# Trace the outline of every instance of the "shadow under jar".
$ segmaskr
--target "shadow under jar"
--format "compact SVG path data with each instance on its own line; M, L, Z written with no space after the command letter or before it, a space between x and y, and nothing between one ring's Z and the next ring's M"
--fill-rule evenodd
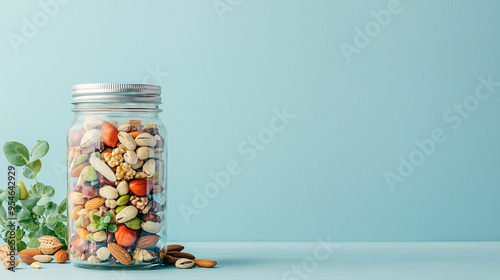
M161 251L166 243L166 136L167 131L158 116L161 90L159 86L135 84L80 84L73 86L73 99L75 119L68 133L68 152L67 156L68 172L68 206L69 222L68 231L70 260L75 266L90 268L147 268L161 265Z

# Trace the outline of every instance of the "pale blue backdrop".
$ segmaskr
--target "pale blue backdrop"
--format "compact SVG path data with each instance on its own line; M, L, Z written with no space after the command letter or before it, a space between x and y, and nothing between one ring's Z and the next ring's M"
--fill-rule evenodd
M32 145L39 139L49 140L51 147L39 179L56 187L58 200L64 196L65 133L72 120L71 84L108 82L160 84L163 90L162 118L169 128L168 238L180 241L314 241L318 238L340 241L423 241L500 240L500 83L500 1L441 1L421 0L339 1L211 0L173 1L0 1L0 43L1 141L15 140ZM225 188L215 187L210 173L226 169L228 164L237 171ZM290 116L284 122L274 116L285 109ZM0 182L6 182L6 171L0 173ZM4 171L8 163L2 156L1 165Z

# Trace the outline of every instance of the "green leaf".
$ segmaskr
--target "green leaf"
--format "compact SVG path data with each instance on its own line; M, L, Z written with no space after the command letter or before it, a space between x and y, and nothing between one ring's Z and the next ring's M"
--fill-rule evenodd
M23 220L28 218L31 217L31 212L29 210L25 209L24 209L18 214L17 219L19 220Z
M21 251L27 248L27 246L25 242L23 241L19 241L17 244L17 250L20 251Z
M93 220L97 223L100 223L101 222L100 218L101 219L100 217L94 214L93 216Z
M46 209L45 213L49 216L57 216L58 214L58 205L55 203L51 201L47 203L45 207L46 207Z
M10 163L16 166L23 166L30 162L29 150L22 144L14 141L10 141L12 142L6 142L3 147L3 151L5 155L5 156Z
M43 187L42 194L45 196L50 198L54 196L55 192L54 188L50 186L46 185Z
M50 229L54 229L58 222L57 217L52 216L48 216L46 220L47 221L47 225Z
M8 192L4 192L0 194L0 204L1 204L5 201L7 200L8 196Z
M108 217L110 216L106 216L105 215L104 220L103 222L107 224L110 222L111 222L112 218Z
M58 213L61 214L65 213L67 209L67 198L66 198L59 204L58 209Z
M117 226L114 224L109 224L107 228L108 230L108 231L113 233L117 231Z
M1 221L5 221L7 219L7 215L6 211L2 205L0 205L0 219Z
M37 203L40 199L41 198L33 195L31 195L27 198L25 199L20 201L23 206L27 209L31 211L32 211L34 207L35 207Z
M31 239L35 238L36 234L37 233L33 231L28 234L28 238Z
M40 245L40 243L38 239L33 237L31 238L30 238L28 243L27 244L28 247L31 248L38 248Z
M39 182L32 186L33 195L34 194L39 197L42 197L43 195L43 189L45 185L43 183Z
M29 164L24 167L23 174L24 176L29 179L34 179L36 174L41 170L42 164L40 160L36 160L36 161L28 163Z
M54 229L54 231L61 239L66 240L67 238L67 228L63 223L59 222Z
M45 225L41 225L38 230L36 234L36 238L48 235L53 236L55 235L55 232L50 229L46 226Z
M45 211L45 206L35 206L32 211L37 215L39 216L43 215L43 214Z
M67 221L67 216L63 215L58 215L57 217L59 222L66 223L67 223L68 219Z
M39 159L46 155L49 149L49 145L46 141L40 140L38 140L34 147L32 149L30 155L32 159L32 161L38 160Z
M50 200L51 199L47 197L43 197L37 202L37 206L43 206L47 204Z
M104 229L104 225L102 224L98 224L96 227L97 230L100 231L98 230L103 230Z
M22 240L22 238L23 238L25 234L23 230L19 228L17 228L16 231L16 240Z

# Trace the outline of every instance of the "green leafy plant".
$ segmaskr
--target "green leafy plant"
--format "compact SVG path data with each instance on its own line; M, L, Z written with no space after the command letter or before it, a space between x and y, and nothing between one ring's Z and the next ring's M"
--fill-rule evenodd
M109 212L108 212L101 217L100 217L94 214L93 219L97 225L96 224L96 229L100 231L101 230L108 230L108 231L113 233L116 232L117 228L118 227L114 224L110 224L113 220L113 215Z
M16 142L8 142L4 144L3 149L6 158L11 164L19 167L23 167L23 176L34 181L29 192L26 188L23 182L19 181L15 188L15 197L13 201L9 201L9 190L0 190L0 230L2 238L5 242L9 242L7 237L10 232L7 226L7 213L3 205L4 203L8 210L9 203L14 202L14 211L19 225L16 231L16 239L18 252L28 247L35 248L39 246L39 242L37 238L48 235L56 237L62 242L63 248L67 248L67 217L65 214L67 207L67 198L58 204L51 201L55 193L55 191L53 187L38 181L36 176L40 171L42 167L41 158L46 155L49 149L49 145L46 141L38 140L30 152L23 144Z

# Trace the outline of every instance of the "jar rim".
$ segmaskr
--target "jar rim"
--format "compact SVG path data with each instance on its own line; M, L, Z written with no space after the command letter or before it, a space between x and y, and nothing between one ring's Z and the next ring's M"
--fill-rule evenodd
M102 83L92 83L88 84L77 84L72 86L72 98L73 96L72 104L87 103L142 103L161 104L161 87L157 85L145 84L124 84Z

